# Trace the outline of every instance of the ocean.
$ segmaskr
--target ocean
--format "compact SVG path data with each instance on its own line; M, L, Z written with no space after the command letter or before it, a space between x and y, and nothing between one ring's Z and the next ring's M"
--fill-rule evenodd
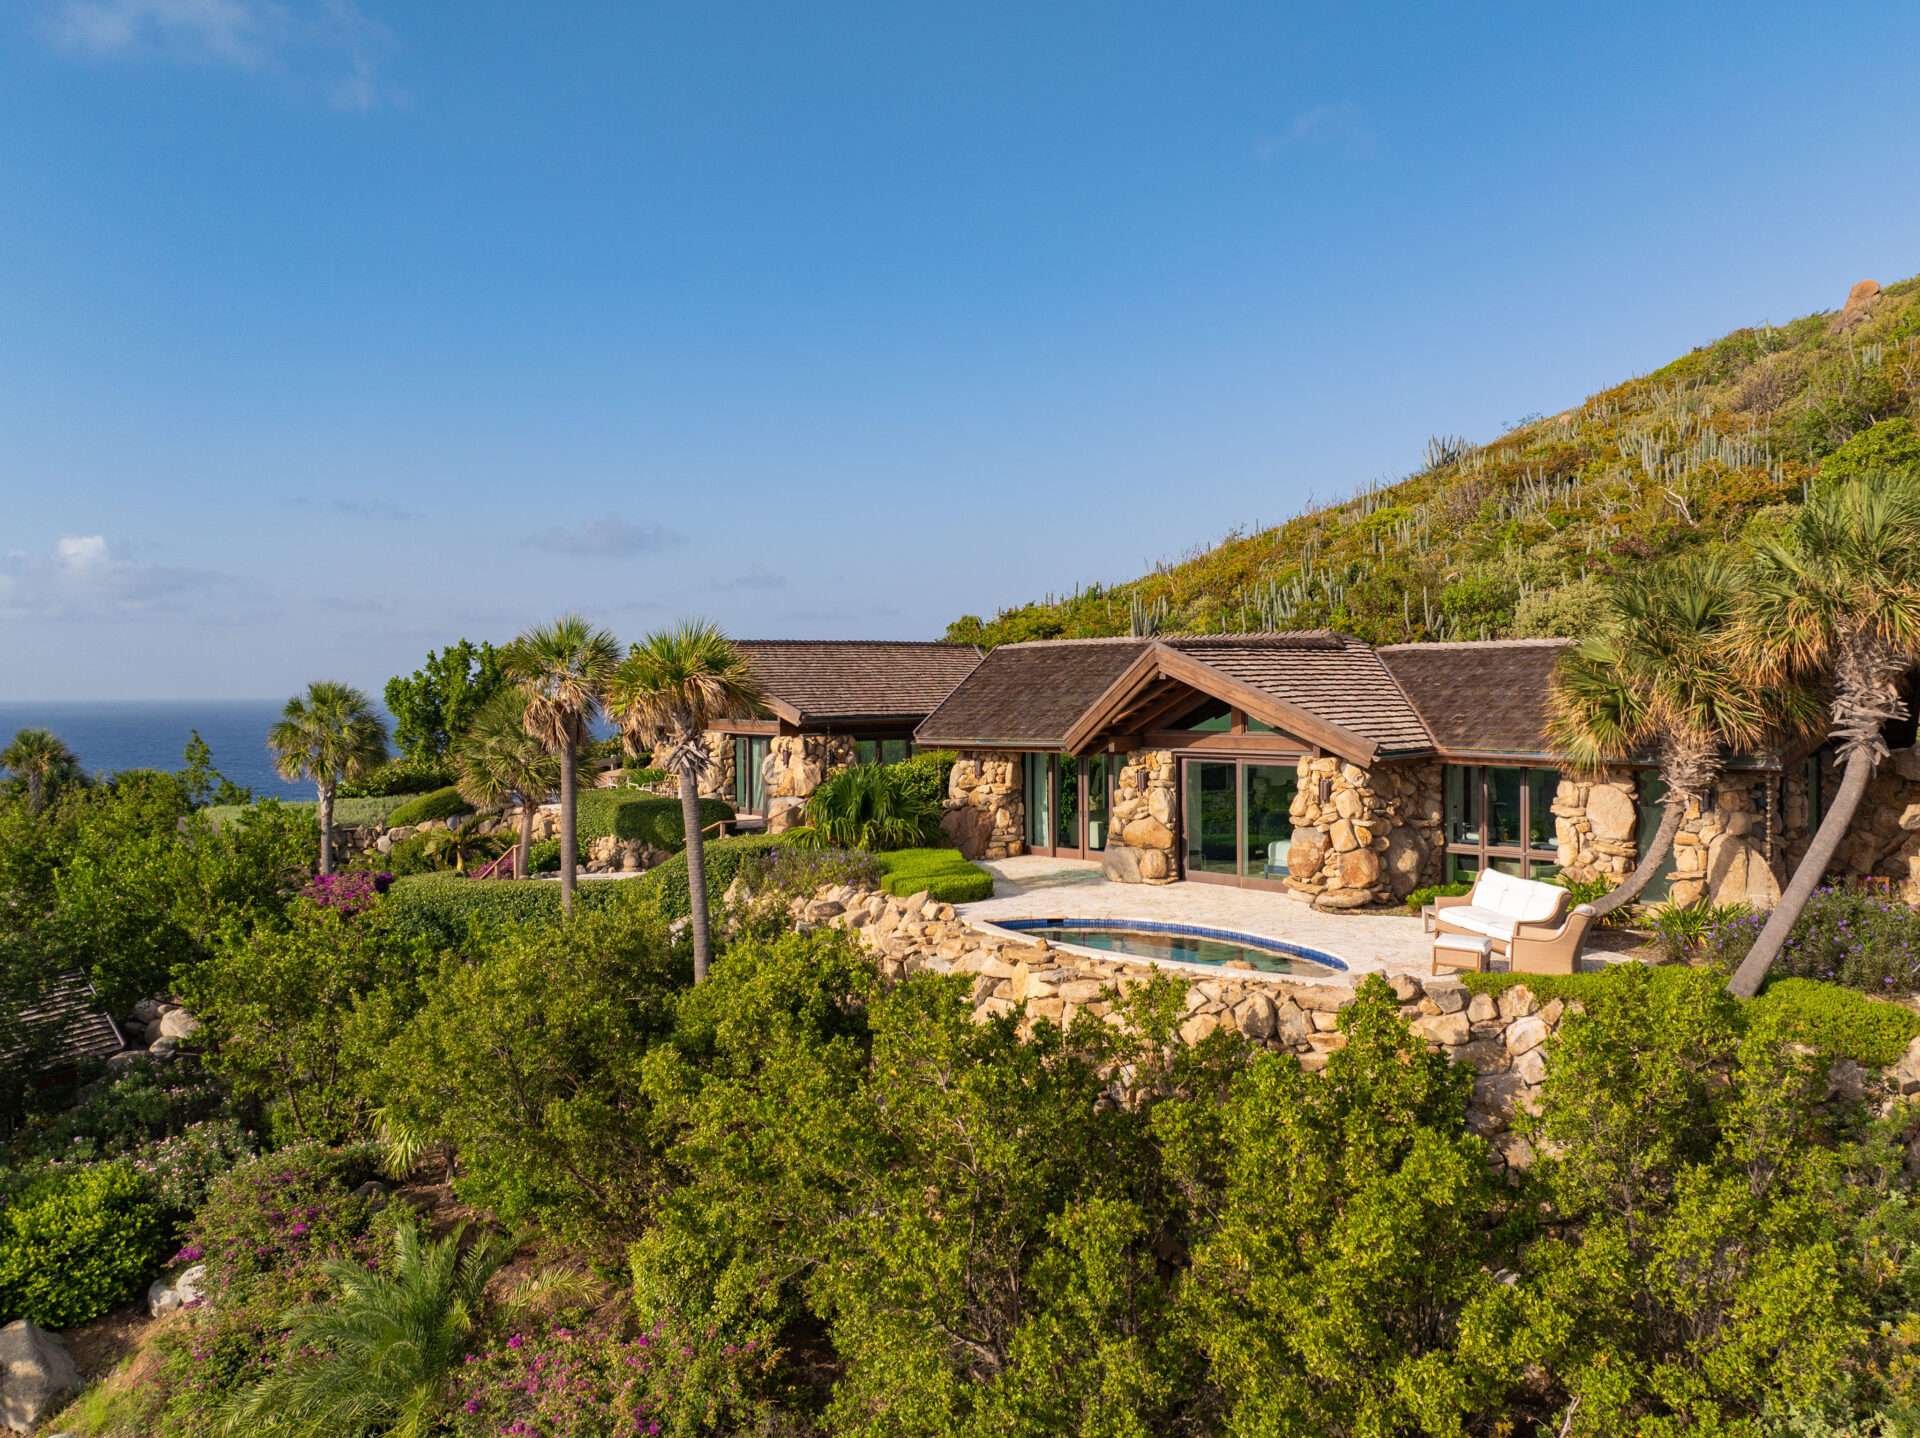
M278 717L284 700L240 700L236 701L117 701L82 703L0 701L0 748L22 727L43 727L55 732L78 757L83 769L91 774L138 767L179 771L190 732L196 729L211 750L213 766L234 782L251 788L257 797L313 799L314 788L306 782L287 783L274 773L265 742L266 731Z

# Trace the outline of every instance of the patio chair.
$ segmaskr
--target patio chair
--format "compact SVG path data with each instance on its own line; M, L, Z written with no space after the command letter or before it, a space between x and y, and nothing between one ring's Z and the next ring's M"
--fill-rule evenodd
M1275 840L1268 845L1263 874L1264 878L1286 877L1288 873L1287 853L1291 840Z
M1540 923L1519 923L1507 945L1509 972L1566 975L1577 973L1585 938L1594 921L1595 912L1592 906L1583 904L1574 908L1556 924Z

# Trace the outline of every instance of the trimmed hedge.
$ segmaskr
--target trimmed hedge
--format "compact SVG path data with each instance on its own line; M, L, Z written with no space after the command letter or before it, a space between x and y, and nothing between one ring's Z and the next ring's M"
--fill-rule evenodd
M342 797L392 797L398 800L435 791L454 784L456 777L451 764L444 759L413 759L401 757L384 765L358 780L343 783L338 791Z
M360 798L336 798L333 815L336 828L353 828L380 823L396 810L408 802L410 796L397 796ZM202 811L216 831L255 806L251 805L217 805L207 807ZM281 801L287 808L301 808L313 811L317 817L317 800L301 800L297 801Z
M882 870L881 886L887 892L904 898L925 889L935 901L954 903L970 902L992 897L994 880L989 872L964 859L959 850L950 848L922 848L882 852L874 855Z
M1782 1012L1789 1029L1802 1041L1835 1058L1848 1058L1877 1068L1898 1062L1910 1041L1920 1034L1920 1015L1900 1004L1880 1000L1831 984L1806 979L1783 978L1772 981L1753 1004ZM1495 994L1523 983L1543 1002L1556 998L1589 1003L1604 997L1613 973L1624 965L1578 975L1487 974L1464 972L1460 976L1468 992ZM1654 985L1683 983L1700 972L1684 965L1650 969Z
M386 817L389 826L396 827L446 819L454 815L472 812L471 807L452 785L414 798L392 810Z
M721 899L749 857L769 852L780 847L781 838L762 833L708 840L703 847L710 912L717 910ZM659 895L662 911L670 920L690 914L690 890L685 852L680 852L647 873L639 882Z
M525 880L473 880L450 871L417 874L395 880L377 909L384 921L402 932L422 935L441 945L457 945L474 927L535 921L552 922L561 919L560 886L554 882ZM576 886L576 913L606 905L644 880L587 882Z
M639 840L673 854L684 847L684 823L680 800L628 790L592 790L579 794L577 804L577 835L582 841L612 836L624 842ZM717 799L700 800L702 827L736 817L732 805Z

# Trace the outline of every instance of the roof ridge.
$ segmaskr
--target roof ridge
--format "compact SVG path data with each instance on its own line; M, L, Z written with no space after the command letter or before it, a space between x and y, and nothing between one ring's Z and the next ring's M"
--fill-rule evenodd
M804 646L824 646L831 645L887 647L916 647L961 650L978 648L969 641L931 640L857 639L734 639L729 642L737 645L742 644Z
M1375 647L1381 653L1410 650L1432 650L1474 648L1547 647L1561 647L1580 643L1577 639L1556 637L1530 637L1484 640L1412 641Z

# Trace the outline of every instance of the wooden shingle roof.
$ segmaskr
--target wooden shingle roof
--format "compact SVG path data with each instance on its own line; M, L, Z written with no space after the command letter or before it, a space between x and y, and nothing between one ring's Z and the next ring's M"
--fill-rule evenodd
M1377 746L1377 758L1426 751L1434 745L1426 723L1373 649L1362 641L1330 630L1283 634L1195 636L1170 636L1159 642L1245 684Z
M1536 639L1406 644L1383 647L1376 652L1424 720L1439 751L1447 755L1555 759L1557 755L1548 732L1550 694L1554 669L1571 639Z
M992 650L915 732L916 743L927 748L976 745L1015 745L1038 749L1060 748L1073 724L1153 642L1136 638L1039 641L1001 645Z
M743 640L732 645L748 660L779 716L797 725L879 719L917 720L933 711L980 662L980 651L973 645L921 641Z
M116 1023L99 1009L99 999L86 975L75 970L59 973L39 998L18 1011L18 1027L43 1054L42 1067L62 1067L89 1058L104 1058L126 1047Z

